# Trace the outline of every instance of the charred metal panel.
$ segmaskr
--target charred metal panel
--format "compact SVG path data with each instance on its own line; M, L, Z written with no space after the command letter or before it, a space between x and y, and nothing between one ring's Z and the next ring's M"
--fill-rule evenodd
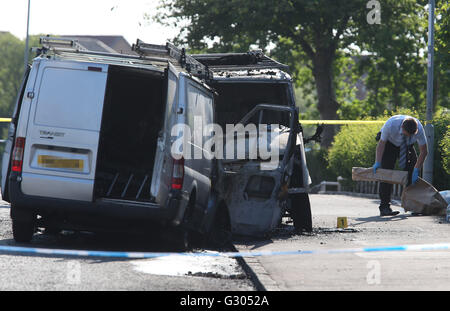
M261 236L276 228L280 221L282 214L282 209L279 203L279 197L281 189L282 173L282 168L270 171L261 170L259 162L247 162L236 170L230 171L226 169L222 172L223 176L222 181L224 199L229 209L230 219L232 232L235 234L255 236ZM252 185L252 183L259 183L259 185Z

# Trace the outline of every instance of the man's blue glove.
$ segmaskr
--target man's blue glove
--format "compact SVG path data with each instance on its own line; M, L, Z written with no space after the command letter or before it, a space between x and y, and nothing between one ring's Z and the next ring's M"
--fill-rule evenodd
M376 174L377 167L378 168L380 168L381 167L381 163L379 162L375 162L375 164L373 166L373 173Z
M414 168L413 172L412 173L412 184L415 184L417 182L419 175L419 170L418 168Z

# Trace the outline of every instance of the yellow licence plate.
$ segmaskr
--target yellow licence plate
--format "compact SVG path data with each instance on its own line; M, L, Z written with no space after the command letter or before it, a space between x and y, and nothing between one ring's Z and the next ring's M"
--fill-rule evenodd
M69 159L52 156L44 155L39 155L38 158L38 165L47 168L59 168L77 170L83 170L84 166L84 161L80 159Z

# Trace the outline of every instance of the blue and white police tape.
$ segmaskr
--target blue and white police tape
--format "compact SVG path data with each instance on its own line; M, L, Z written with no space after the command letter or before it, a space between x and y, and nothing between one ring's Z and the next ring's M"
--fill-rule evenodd
M253 257L270 256L293 255L303 255L334 254L362 253L367 252L390 252L425 251L450 250L450 243L439 243L437 244L403 245L391 246L369 247L360 248L340 249L299 250L277 251L230 252L183 252L179 253L175 252L132 252L110 251L82 250L77 250L55 249L26 247L14 246L0 245L0 254L24 254L37 255L60 256L87 257L101 257L114 258L137 259L153 258L171 256L195 256L200 257L204 256L215 257Z

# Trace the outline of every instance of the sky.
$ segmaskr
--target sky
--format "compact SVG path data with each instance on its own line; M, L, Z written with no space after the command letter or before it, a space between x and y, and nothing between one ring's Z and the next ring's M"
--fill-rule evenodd
M169 39L173 38L177 33L176 29L164 27L151 20L143 18L145 13L152 15L160 0L39 0L30 0L30 20L29 31L30 35L39 34L64 35L122 35L130 44L135 43L138 38L148 43L163 44ZM28 0L0 0L0 31L8 31L20 39L24 39L26 35L27 12Z

